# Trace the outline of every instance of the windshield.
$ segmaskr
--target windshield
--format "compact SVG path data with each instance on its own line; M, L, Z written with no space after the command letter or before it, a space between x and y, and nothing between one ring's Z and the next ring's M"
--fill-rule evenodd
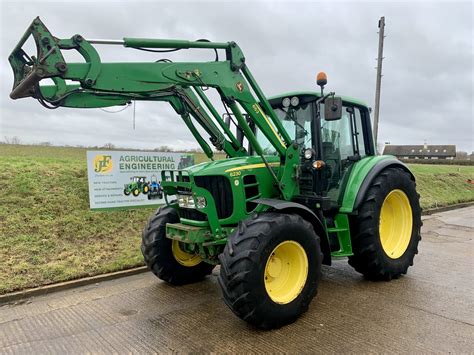
M274 108L274 111L282 123L284 128L287 132L292 140L305 147L312 147L311 136L312 106L310 102L297 107L279 108ZM260 144L265 155L277 155L277 152L268 140L260 130L256 129L256 136L259 143Z

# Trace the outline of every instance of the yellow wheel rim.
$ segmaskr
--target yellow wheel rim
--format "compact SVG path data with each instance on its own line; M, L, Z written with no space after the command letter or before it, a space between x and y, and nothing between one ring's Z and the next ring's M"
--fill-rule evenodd
M179 241L177 240L173 240L172 243L172 252L175 259L178 263L184 266L188 267L192 267L198 265L202 260L199 255L193 254L191 254L187 252L182 249Z
M284 241L274 248L266 263L264 275L264 282L266 291L269 296L275 303L282 304L287 304L297 298L305 285L308 273L308 259L305 250L298 242L292 241Z
M145 186L143 189L144 193L147 193L149 190L148 186Z
M407 196L402 190L395 189L387 195L382 205L380 213L379 231L380 239L383 249L389 258L396 259L402 256L408 247L412 233L413 222L411 205Z

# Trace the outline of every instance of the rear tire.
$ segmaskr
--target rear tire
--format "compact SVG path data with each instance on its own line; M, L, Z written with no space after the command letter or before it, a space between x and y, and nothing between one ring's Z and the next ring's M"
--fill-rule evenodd
M224 301L235 314L242 319L260 328L266 329L277 328L294 321L303 313L307 311L309 304L316 294L321 274L322 256L319 237L315 233L311 224L298 215L274 213L262 213L240 222L238 227L229 238L223 252L219 257L221 264L220 274L218 280L222 290Z
M416 185L409 173L401 169L389 168L380 173L373 181L360 207L353 224L354 230L354 236L352 240L354 256L349 257L349 263L357 271L369 279L376 280L390 280L406 273L409 266L413 265L414 256L418 253L418 244L421 239L421 209L419 203L419 196L416 190Z
M215 266L202 261L194 265L194 263L187 263L194 266L185 266L177 260L173 252L173 240L166 237L166 223L179 223L179 218L176 210L169 207L164 207L157 210L155 214L151 216L142 233L142 241L141 250L146 264L151 271L159 278L173 285L182 285L201 281L205 276L210 274Z

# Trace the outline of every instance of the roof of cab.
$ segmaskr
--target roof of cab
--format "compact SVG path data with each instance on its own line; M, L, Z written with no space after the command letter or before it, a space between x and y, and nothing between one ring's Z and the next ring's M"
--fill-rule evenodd
M317 97L321 97L321 93L314 91L296 91L294 92L290 92L272 96L267 99L269 100L287 97L305 95L311 95ZM368 105L364 102L360 100L350 97L338 95L337 96L341 97L344 102L350 103L361 106L368 107Z

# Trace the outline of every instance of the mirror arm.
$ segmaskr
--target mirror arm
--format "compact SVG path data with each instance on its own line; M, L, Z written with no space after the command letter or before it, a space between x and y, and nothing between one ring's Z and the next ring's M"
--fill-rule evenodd
M319 98L316 102L319 106L319 104L324 102L329 96L335 96L335 92L331 92L327 94Z

